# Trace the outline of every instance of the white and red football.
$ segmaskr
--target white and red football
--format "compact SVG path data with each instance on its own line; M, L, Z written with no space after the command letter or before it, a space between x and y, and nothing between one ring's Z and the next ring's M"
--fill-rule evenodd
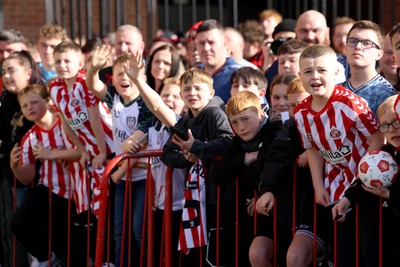
M398 165L390 154L381 150L375 151L367 152L361 159L358 166L358 175L361 180L365 186L370 187L376 187L379 185L383 187L387 187L391 185L395 181L398 171Z

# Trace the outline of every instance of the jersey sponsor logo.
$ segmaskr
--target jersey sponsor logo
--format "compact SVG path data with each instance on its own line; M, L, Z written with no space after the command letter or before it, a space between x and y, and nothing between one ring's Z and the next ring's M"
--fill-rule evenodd
M129 128L131 129L135 129L137 125L137 119L134 117L127 117L126 119L126 123Z
M122 142L126 140L129 136L126 132L126 131L116 128L114 131L114 137L121 141Z
M80 100L76 99L72 99L70 103L71 106L74 107L74 108L79 106L80 104Z
M69 119L69 125L73 128L77 128L81 127L84 122L88 120L88 117L86 113L84 112L79 112L77 117Z
M342 136L342 135L341 131L336 128L337 127L332 127L329 134L331 138L335 139L333 140L338 139Z
M157 165L161 163L160 157L151 157L150 162L151 165Z
M345 157L351 153L350 147L348 146L341 146L338 151L325 150L325 151L320 150L320 154L324 159L332 164L344 163L346 161Z

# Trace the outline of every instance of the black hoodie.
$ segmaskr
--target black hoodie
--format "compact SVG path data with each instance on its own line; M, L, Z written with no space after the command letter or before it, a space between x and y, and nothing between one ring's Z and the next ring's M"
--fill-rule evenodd
M222 107L224 103L219 97L215 96L199 114L195 118L190 111L176 123L175 127L180 129L186 132L190 129L195 140L192 147L189 152L195 154L199 159L203 160L204 165L207 170L206 177L207 206L215 206L216 202L216 186L214 185L210 176L213 172L212 170L216 162L215 158L220 157L225 150L233 136L233 134L226 114ZM170 138L163 148L163 154L161 158L162 162L169 167L178 168L185 168L190 167L193 163L186 160L179 147L173 143ZM228 201L222 191L223 198L222 202Z

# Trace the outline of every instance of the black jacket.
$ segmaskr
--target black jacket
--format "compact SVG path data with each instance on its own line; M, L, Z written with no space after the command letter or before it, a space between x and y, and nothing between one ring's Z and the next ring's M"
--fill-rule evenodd
M20 142L25 134L34 124L34 123L26 119L23 115L16 95L11 93L4 89L3 89L0 100L0 140L2 141L0 147L0 153L4 155L4 158L1 159L1 164L6 178L13 186L14 175L11 169L10 164L10 153L14 145ZM20 187L24 185L17 180L17 186Z
M277 219L283 224L289 227L292 227L293 195L293 189L294 185L293 180L295 169L296 181L296 209L297 219L296 224L302 224L313 225L313 212L314 194L311 176L309 168L295 167L297 157L305 151L302 145L300 137L294 120L291 118L285 122L275 139L269 148L260 178L259 191L261 195L267 192L273 193L277 198Z
M254 190L258 190L259 179L268 149L275 138L277 131L281 128L282 124L281 120L270 121L266 119L266 123L262 126L255 137L251 140L246 142L236 135L229 144L226 150L219 161L214 170L213 179L216 185L224 184L233 180L237 177L239 178L239 186L241 190L245 195L245 198L252 199ZM258 151L257 161L250 166L246 166L244 159L245 153Z
M180 129L186 132L190 129L195 139L190 152L196 155L199 159L203 160L203 164L208 171L206 174L207 200L207 205L215 206L216 202L216 186L211 181L212 170L216 161L215 158L222 155L233 135L226 113L220 106L223 105L223 101L218 97L214 97L204 109L195 117L193 115L190 111L176 123L175 127ZM193 164L186 160L179 147L173 143L172 143L170 138L163 148L163 154L161 158L162 162L169 167L178 168L185 168L189 167ZM222 195L224 195L224 189L222 189ZM228 200L224 198L223 202Z

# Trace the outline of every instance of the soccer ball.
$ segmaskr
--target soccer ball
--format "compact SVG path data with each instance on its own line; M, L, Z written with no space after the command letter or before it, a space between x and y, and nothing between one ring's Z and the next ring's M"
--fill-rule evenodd
M383 187L387 187L391 185L395 181L398 171L398 165L390 154L384 151L379 150L375 151L367 152L361 159L358 166L358 175L364 185L371 188L379 185Z

